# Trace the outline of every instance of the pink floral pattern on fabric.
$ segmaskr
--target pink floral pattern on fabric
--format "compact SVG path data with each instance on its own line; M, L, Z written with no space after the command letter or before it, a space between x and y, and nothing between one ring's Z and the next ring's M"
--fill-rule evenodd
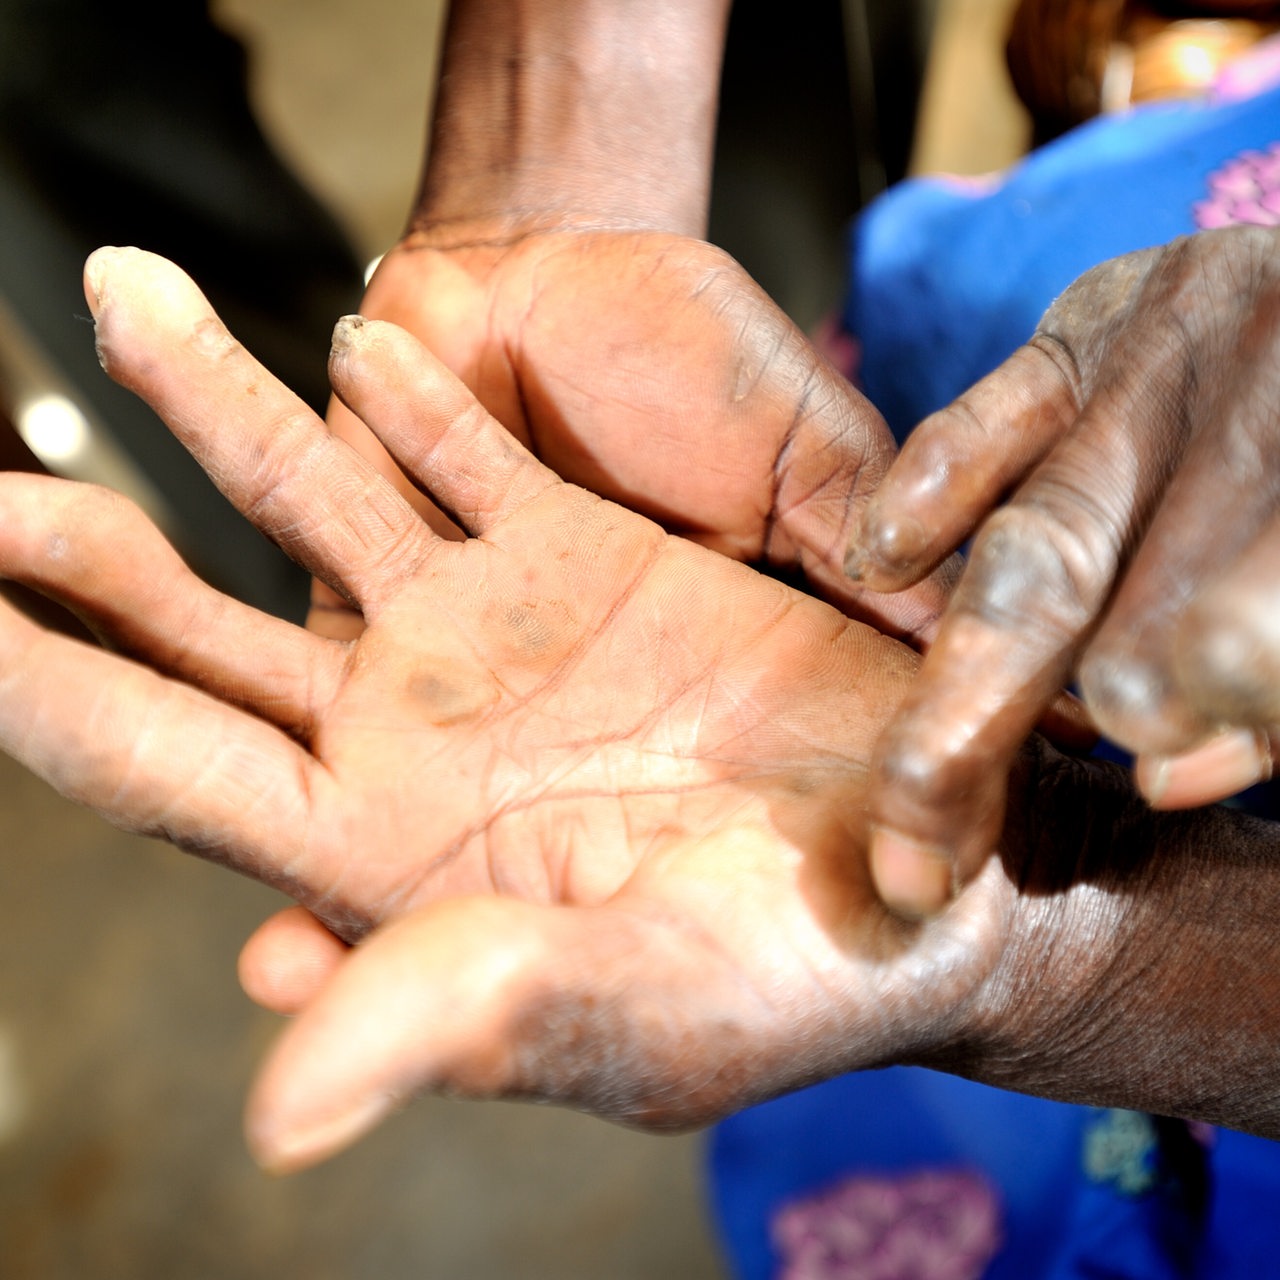
M1207 229L1236 225L1280 226L1280 141L1261 151L1247 151L1234 158L1208 177L1209 198L1193 205L1193 217L1198 228Z
M1212 99L1217 102L1241 101L1258 95L1280 84L1280 36L1272 36L1260 42L1247 52L1232 60L1220 73L1213 87Z
M822 1192L784 1205L773 1218L773 1240L782 1260L777 1280L978 1280L1001 1245L1000 1205L990 1184L978 1174L962 1170L926 1170L899 1177L853 1176Z

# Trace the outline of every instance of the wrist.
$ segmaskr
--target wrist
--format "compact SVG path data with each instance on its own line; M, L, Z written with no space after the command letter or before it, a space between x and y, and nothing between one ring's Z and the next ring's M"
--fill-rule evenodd
M659 228L700 236L705 225L719 70L729 0L456 0L450 15L429 157L412 223L416 231L481 226L496 236L573 226Z
M990 1084L1064 1100L1202 1119L1273 1136L1280 1135L1280 1006L1274 985L1280 957L1274 926L1280 879L1273 826L1221 808L1162 815L1148 810L1116 767L1065 758L1039 742L1028 750L1013 788L1003 865L1011 894L1008 943L976 1003L967 1038L947 1050L936 1065Z

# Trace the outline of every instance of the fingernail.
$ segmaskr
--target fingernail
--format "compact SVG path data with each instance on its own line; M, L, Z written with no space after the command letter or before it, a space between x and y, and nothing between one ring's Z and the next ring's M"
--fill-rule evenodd
M360 1100L349 1108L318 1121L308 1121L296 1127L286 1125L280 1128L251 1126L247 1135L252 1157L267 1172L283 1176L315 1164L347 1147L382 1121L397 1105L397 1099L392 1094L376 1093Z
M93 252L86 261L84 269L84 276L86 287L86 300L96 321L102 304L106 271L109 263L119 251L115 246L103 246Z
M352 344L354 336L365 324L365 318L355 314L341 317L336 324L333 332L331 348L334 355L340 355L346 352Z
M1139 756L1134 763L1134 778L1138 788L1151 806L1159 806L1167 790L1169 776L1172 760L1167 756Z
M1140 790L1152 806L1168 809L1194 807L1223 799L1272 777L1272 758L1269 743L1265 735L1246 729L1233 729L1222 733L1191 750L1176 756L1141 756L1135 764L1135 779Z
M883 828L875 828L872 833L870 847L870 864L877 891L886 905L896 913L913 919L936 915L946 907L953 895L954 882L952 861L943 851Z
M915 574L922 549L928 546L928 533L920 522L909 517L886 523L866 520L858 537L858 547L850 549L846 559L846 574L859 580L868 576L885 578L896 584ZM850 561L854 562L851 572Z

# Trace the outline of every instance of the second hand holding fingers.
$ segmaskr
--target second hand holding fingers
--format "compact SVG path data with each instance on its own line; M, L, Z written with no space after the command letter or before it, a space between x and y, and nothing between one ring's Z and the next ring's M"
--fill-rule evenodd
M1201 238L1118 260L1083 277L1048 313L1034 342L1060 351L1076 379L1062 379L1045 413L1052 430L1020 439L1025 408L990 427L961 415L955 446L936 436L940 414L919 449L903 454L904 478L888 477L885 504L871 521L922 493L927 515L943 532L936 547L925 530L900 548L871 536L866 562L897 558L895 583L908 581L997 502L999 484L1017 478L1022 461L1049 450L1006 505L990 516L975 538L972 557L920 679L877 750L870 810L876 833L871 862L879 887L893 905L914 913L940 910L956 875L962 880L990 850L1003 802L1003 777L1025 736L1091 645L1096 627L1133 631L1132 610L1109 620L1116 587L1167 597L1155 620L1162 623L1179 585L1214 559L1212 550L1193 564L1176 548L1205 530L1203 509L1188 526L1183 495L1181 524L1171 515L1153 543L1144 543L1169 489L1188 488L1211 468L1196 456L1213 457L1213 431L1228 438L1237 426L1206 388L1220 385L1237 318L1248 324L1249 306L1265 307L1268 276L1255 268L1259 252L1273 247L1251 235L1243 239ZM1242 261L1254 263L1253 292L1226 314L1202 290L1237 279ZM980 387L972 402L997 407L1005 378L1034 375L1036 364L1021 352ZM1155 680L1133 726L1176 719L1177 707ZM929 485L917 473L945 476L947 464L977 458L977 481ZM1248 528L1262 499L1256 493L1230 496L1232 526ZM1025 396L1005 386L1002 397L1016 409ZM1141 741L1130 726L1118 738L1127 746ZM1085 677L1104 666L1095 652ZM1221 491L1207 509L1221 511ZM1087 698L1091 711L1111 708Z
M997 847L1003 819L1007 775L1022 744L1055 697L1069 671L1074 642L1087 623L1091 600L1079 598L1080 583L1066 567L1062 543L1031 507L1005 508L998 523L988 525L975 542L972 557L919 675L878 744L873 757L869 811L872 833L870 863L877 889L888 905L909 916L938 913Z

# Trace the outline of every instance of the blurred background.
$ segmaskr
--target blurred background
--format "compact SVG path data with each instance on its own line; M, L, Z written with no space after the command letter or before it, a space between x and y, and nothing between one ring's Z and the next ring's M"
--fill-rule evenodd
M332 1165L288 1180L268 1180L247 1160L238 1115L250 1076L276 1026L239 994L233 964L241 941L279 901L271 892L149 842L121 836L0 758L0 1276L8 1280L255 1280L268 1277L522 1277L564 1280L722 1274L702 1195L700 1138L648 1138L547 1108L424 1101ZM108 482L137 498L207 577L246 600L299 617L305 584L289 564L236 517L154 419L99 373L78 276L84 255L99 243L139 243L166 253L193 272L240 337L288 382L322 405L329 327L358 301L363 266L398 237L419 167L444 0L172 0L164 6L72 0L0 0L0 463ZM726 76L712 230L807 328L839 299L843 227L862 202L911 167L978 173L1003 165L1025 147L1029 129L1008 88L1001 51L1011 0L804 0L785 7L749 0L737 5Z

